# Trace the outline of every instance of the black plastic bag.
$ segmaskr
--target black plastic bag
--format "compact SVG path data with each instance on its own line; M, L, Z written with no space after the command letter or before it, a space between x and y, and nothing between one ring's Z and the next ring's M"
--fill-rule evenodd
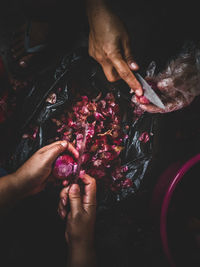
M51 122L51 118L56 115L62 113L63 107L70 103L72 96L72 91L77 90L81 91L82 95L97 96L101 91L104 96L108 90L112 90L119 101L122 115L122 126L129 124L129 129L127 133L129 137L124 144L125 147L121 154L122 164L128 166L126 177L132 180L134 186L127 188L122 188L117 192L113 192L108 188L98 188L98 195L97 195L99 207L105 209L111 206L115 203L124 199L131 195L135 194L139 189L147 171L152 159L154 135L154 128L156 121L156 116L151 114L145 113L131 125L129 116L128 103L131 99L128 86L122 81L115 83L108 82L100 66L92 58L88 56L87 51L83 48L81 48L63 57L58 67L51 66L42 73L41 73L32 89L25 99L24 104L19 114L19 134L20 138L9 164L9 171L14 171L20 166L36 151L47 144L47 140L54 138ZM22 138L23 134L31 129L32 125L37 126L37 132L34 139ZM56 91L57 98L55 103L50 103L46 102L48 95ZM139 138L144 131L149 134L149 141L145 143L140 141Z

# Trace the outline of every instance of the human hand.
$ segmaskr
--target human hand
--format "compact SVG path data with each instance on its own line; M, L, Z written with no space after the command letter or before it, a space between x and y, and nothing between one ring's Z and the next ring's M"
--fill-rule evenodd
M175 111L185 107L189 105L193 101L196 96L200 95L200 50L197 48L192 46L183 51L178 57L170 62L169 63L163 72L159 73L156 76L154 73L156 67L154 62L151 63L147 71L147 75L146 80L160 96L165 106L165 109L161 109L151 104L147 104L141 103L138 99L134 98L143 110L152 113L165 113Z
M67 242L71 248L84 247L90 247L93 245L94 231L94 227L96 216L96 183L95 179L86 174L82 174L84 175L80 175L81 179L84 184L84 193L85 194L81 195L80 188L78 184L72 184L70 188L70 186L66 187L61 191L60 195L60 199L58 211L62 219L67 218L67 222L65 236ZM70 206L70 211L68 214L66 207L68 203Z
M100 63L108 80L112 82L122 79L128 84L132 92L134 91L140 97L143 93L142 87L135 77L132 71L136 71L139 68L133 58L130 47L130 42L128 34L123 24L119 18L111 11L106 7L103 1L88 0L88 16L90 28L89 41L89 54L99 63Z
M139 106L142 109L150 113L167 113L175 111L183 108L187 106L194 100L195 96L195 94L190 94L190 91L186 92L177 90L177 89L174 85L172 79L167 79L161 81L157 83L156 88L157 86L157 90L159 90L161 94L161 98L165 106L165 109L162 109L155 105L150 103L151 104L146 104L142 102L143 98L140 99L135 97L134 100Z
M78 152L73 146L73 145L66 141L57 141L40 149L16 171L13 175L15 177L16 185L21 192L23 196L31 195L35 194L41 191L45 188L48 178L52 170L52 165L56 158L62 153L66 150L72 154L77 159L79 155Z
M85 194L81 195L80 188L78 184L73 184L63 189L60 194L60 199L58 211L60 215L63 219L67 217L67 221L65 234L66 240L69 246L68 265L66 266L73 267L96 267L96 261L94 245L94 228L96 216L96 180L88 175L84 174L79 176L84 184L84 193ZM69 213L67 213L67 204L71 205Z

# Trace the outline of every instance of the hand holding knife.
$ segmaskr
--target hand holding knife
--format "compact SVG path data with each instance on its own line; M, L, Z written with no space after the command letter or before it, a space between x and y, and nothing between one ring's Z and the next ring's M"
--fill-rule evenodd
M165 109L165 106L162 101L159 97L147 82L139 73L135 73L135 75L142 86L143 90L144 90L144 94L143 95L153 104L158 107L162 109Z

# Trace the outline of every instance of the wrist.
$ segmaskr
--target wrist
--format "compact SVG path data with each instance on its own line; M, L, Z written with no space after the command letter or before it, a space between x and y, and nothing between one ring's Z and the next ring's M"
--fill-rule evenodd
M95 253L96 255L94 245L91 244L91 245L82 244L81 246L80 244L74 247L69 247L68 256L69 256L68 261L69 266L86 267L92 266L92 267L96 266Z
M75 252L73 251L77 251L77 250L81 252L82 251L86 251L84 252L90 251L92 250L94 246L94 242L90 240L91 241L86 240L88 241L71 242L68 243L68 244L70 251Z
M90 222L90 231L85 232L87 231L84 229L83 228L82 233L77 234L79 235L74 235L67 231L65 233L65 237L68 244L68 246L72 251L77 249L81 251L82 250L89 250L94 247L94 235L95 237L94 230L94 222Z

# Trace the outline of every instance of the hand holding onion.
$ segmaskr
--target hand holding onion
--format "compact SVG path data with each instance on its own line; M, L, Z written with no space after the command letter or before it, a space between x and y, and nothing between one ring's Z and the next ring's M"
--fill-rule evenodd
M82 195L78 184L72 184L72 186L65 187L60 194L60 199L58 211L62 219L67 218L65 235L69 248L68 266L96 266L95 262L94 239L94 230L96 215L96 183L95 179L86 174L81 174L80 177L84 185L84 192ZM67 213L66 205L70 205L70 211Z
M73 146L73 145L66 141L57 141L40 149L15 172L14 174L17 185L21 188L22 194L26 195L30 195L35 194L43 190L46 186L47 180L50 175L52 171L52 166L57 157L62 153L67 150L68 153L73 154L74 158L78 158L79 154L77 150Z
M0 213L4 213L7 209L14 205L16 202L25 197L38 193L44 189L47 183L49 177L52 171L52 167L54 162L59 155L65 151L71 154L74 158L78 158L79 154L77 150L73 146L73 145L66 141L58 141L44 147L39 150L29 159L15 172L0 178Z

